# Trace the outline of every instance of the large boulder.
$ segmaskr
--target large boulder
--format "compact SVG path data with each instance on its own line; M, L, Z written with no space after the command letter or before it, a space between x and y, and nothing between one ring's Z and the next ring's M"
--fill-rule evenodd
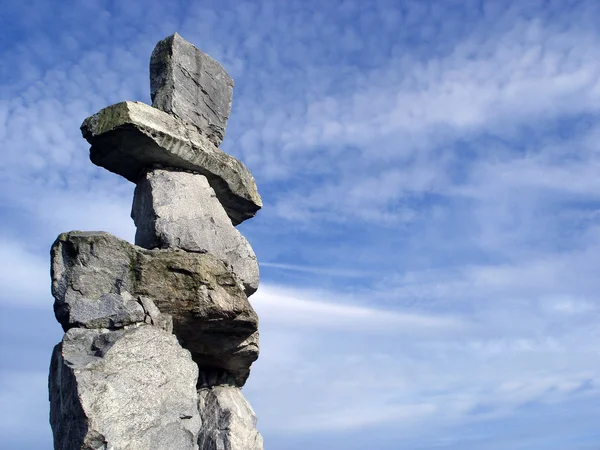
M244 236L234 227L204 175L184 172L156 169L146 173L138 183L135 191L131 215L137 228L135 244L147 249L158 248L180 248L191 252L211 253L228 264L244 284L246 295L250 295L257 290L259 281L259 267L254 251Z
M175 116L183 121L196 127L218 146L224 138L226 125L231 109L234 82L221 65L176 33L157 43L150 60L150 81L152 106Z
M50 409L50 420L54 436L54 449L59 450L85 449L89 450L106 449L132 450L197 449L197 438L201 423L197 407L196 382L199 370L187 350L182 349L174 335L154 326L142 325L119 330L73 328L64 335L62 342L55 347L52 357L49 379Z
M256 417L252 408L239 389L232 386L216 386L211 388L199 389L198 394L198 407L202 420L202 427L199 434L198 441L200 449L221 450L263 450L263 440L256 428Z
M227 265L213 255L174 250L145 250L104 232L71 232L61 234L52 246L52 292L55 298L54 308L56 317L66 331L74 327L100 328L124 326L141 321L152 323L168 328L171 317L173 330L184 348L188 349L201 370L208 373L217 373L239 387L244 384L249 374L250 366L258 357L258 319L244 292L243 284ZM112 300L106 305L107 296Z
M82 135L91 144L90 158L93 163L137 183L147 169L157 167L165 167L186 170L200 173L206 176L210 184L234 225L254 216L263 205L253 177L249 171L240 161L224 152L193 127L164 112L143 103L126 101L107 107L85 120L81 127Z

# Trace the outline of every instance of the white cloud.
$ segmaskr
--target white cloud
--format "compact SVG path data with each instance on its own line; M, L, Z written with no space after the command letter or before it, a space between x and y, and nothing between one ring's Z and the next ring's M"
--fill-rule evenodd
M267 262L261 261L260 266L286 271L310 273L337 277L350 278L355 278L365 277L371 274L365 272L330 268L324 267L317 267L295 264L286 264Z
M435 194L447 197L469 190L482 199L493 187L501 187L504 193L515 184L589 195L598 191L595 173L596 159L581 157L565 168L557 161L526 159L511 145L523 147L523 141L500 148L476 148L474 160L469 160L460 142L469 142L483 134L514 140L520 128L552 127L548 122L583 114L598 113L598 36L586 29L570 29L558 38L554 30L538 21L518 20L507 27L484 36L474 34L442 57L421 61L414 55L388 60L386 66L373 69L364 79L358 77L351 93L344 92L307 104L305 115L294 117L284 132L279 123L264 122L270 128L261 141L240 139L240 143L254 143L246 151L272 175L293 179L297 166L309 167L313 173L322 174L323 181L303 189L292 189L280 195L274 210L281 218L337 221L354 220L394 222L412 221L417 216L407 199L424 194ZM449 175L455 166L463 166L467 182L477 180L472 184L457 184ZM279 156L277 171L270 166L273 153L264 156L266 147ZM568 141L563 146L579 153L578 144ZM536 151L547 153L547 146ZM526 149L531 150L531 143L525 142Z
M333 432L368 427L369 425L394 424L395 430L407 429L419 422L434 415L438 407L432 404L405 404L392 406L377 404L375 405L357 405L356 409L336 409L300 417L291 425L291 431L296 432L310 431Z
M309 433L321 430L348 430L394 424L398 437L416 436L428 429L509 417L528 405L559 405L580 399L593 399L600 395L598 351L594 343L600 335L600 310L594 307L596 298L578 298L568 294L552 295L552 289L535 278L529 278L526 266L509 271L499 268L500 280L491 267L472 268L463 273L412 273L411 284L386 282L380 291L360 294L381 306L383 297L387 298L388 311L355 306L356 299L333 292L322 292L263 285L252 299L261 319L261 355L246 390L261 419L260 423L267 432ZM441 311L452 311L450 323ZM564 291L573 291L572 286L565 286Z
M2 289L0 296L0 303L5 303L17 306L33 306L46 308L52 303L50 291L50 284L49 255L44 259L22 247L20 243L0 238L0 261L2 261L0 268L0 285Z
M461 321L453 317L447 317L436 315L419 314L408 312L387 310L357 305L354 299L354 305L342 297L331 292L301 291L283 287L262 284L261 289L250 299L253 305L261 315L262 321L274 321L278 324L285 323L299 328L306 327L320 327L328 329L341 329L365 332L407 334L453 331L459 330L462 326Z

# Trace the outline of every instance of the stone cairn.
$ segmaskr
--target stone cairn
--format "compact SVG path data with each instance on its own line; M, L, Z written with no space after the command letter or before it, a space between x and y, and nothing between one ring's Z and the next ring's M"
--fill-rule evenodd
M136 183L131 215L137 228L134 245L104 232L73 231L59 235L51 250L52 289L55 315L66 333L53 352L49 377L50 417L55 449L124 450L166 449L257 450L264 448L262 438L256 429L256 416L240 390L249 376L251 364L258 358L258 318L247 298L257 290L259 279L258 263L250 245L234 226L252 217L263 206L252 175L242 163L219 149L232 103L233 81L221 65L175 33L157 44L150 61L151 106L137 102L123 102L108 107L86 119L81 127L84 138L91 144L90 159L95 164Z

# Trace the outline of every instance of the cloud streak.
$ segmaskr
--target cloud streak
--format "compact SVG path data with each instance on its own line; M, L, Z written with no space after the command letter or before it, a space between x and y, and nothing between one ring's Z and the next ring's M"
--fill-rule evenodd
M458 318L386 310L363 306L355 305L340 298L331 292L316 292L288 289L278 286L262 285L259 293L252 297L253 306L258 309L263 321L289 324L297 328L308 327L324 328L328 330L341 329L375 333L417 334L421 332L438 332L459 330L463 325Z

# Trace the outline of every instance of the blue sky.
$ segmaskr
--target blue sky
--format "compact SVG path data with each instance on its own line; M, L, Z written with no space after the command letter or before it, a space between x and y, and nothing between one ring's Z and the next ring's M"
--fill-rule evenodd
M256 411L268 450L325 449L597 450L600 446L600 325L600 125L600 3L595 1L465 0L409 1L71 1L2 0L0 6L0 149L0 441L10 449L51 449L46 381L51 349L63 334L53 317L49 275L49 247L60 231L101 229L132 241L135 229L129 216L134 185L88 162L88 146L78 133L82 120L107 105L124 100L149 101L148 61L155 42L176 31L222 63L235 81L233 108L222 148L242 160L254 173L265 208L239 227L252 244L261 263L261 288L251 299L261 319L261 355L244 390Z

